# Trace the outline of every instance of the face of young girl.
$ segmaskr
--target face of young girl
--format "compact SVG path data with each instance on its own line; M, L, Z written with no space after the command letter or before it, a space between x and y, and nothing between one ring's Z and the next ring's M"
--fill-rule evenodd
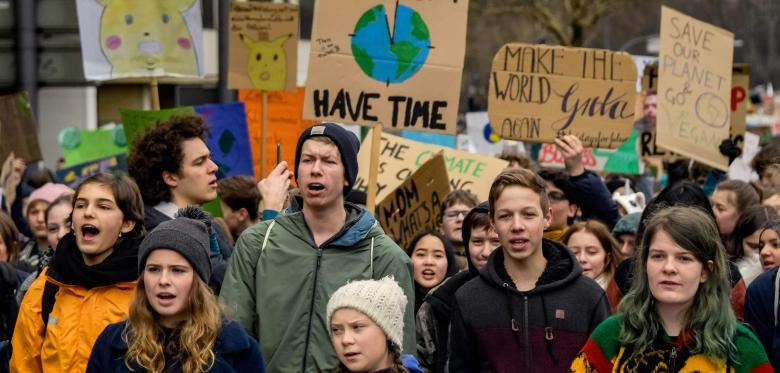
M445 278L448 264L443 243L436 236L430 235L426 235L419 240L416 244L411 257L414 273L414 279L423 289L430 289L441 283Z
M608 263L608 257L607 253L596 236L590 232L584 231L578 231L570 236L567 246L571 249L577 259L583 270L583 274L591 279L595 279L603 273Z
M50 249L51 248L55 250L60 239L71 230L70 215L72 208L70 204L66 203L59 203L49 209L47 217L47 237Z
M732 233L739 216L737 209L733 202L736 200L736 194L732 191L728 191L716 190L712 196L712 200L713 212L716 218L720 234L724 236Z
M767 271L780 264L780 237L774 229L768 228L762 231L759 236L760 258L763 270Z
M657 230L651 239L646 267L649 286L651 292L656 301L656 307L687 307L691 305L698 290L699 285L707 280L707 274L704 270L704 264L696 258L692 252L680 246L663 230Z
M352 372L375 372L389 367L392 363L388 349L388 339L384 332L376 323L363 313L351 308L341 308L333 313L331 320L331 337L334 348L340 361Z
M100 263L104 260L113 252L113 248L120 234L130 232L136 223L132 221L125 221L123 214L119 207L111 190L108 186L96 183L91 183L82 185L75 200L73 212L73 226L78 247L87 265L95 265Z
M143 271L143 279L147 299L152 308L160 315L159 320L160 324L168 328L174 328L187 318L187 306L194 278L194 271L187 259L177 252L169 249L158 249L151 252L148 257Z

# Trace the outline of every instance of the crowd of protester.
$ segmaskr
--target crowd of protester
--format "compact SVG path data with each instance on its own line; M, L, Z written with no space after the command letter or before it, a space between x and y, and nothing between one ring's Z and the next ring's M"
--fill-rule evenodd
M752 162L758 181L729 180L720 171L708 170L703 178L668 162L669 179L663 187L649 175L601 175L582 166L583 145L576 136L564 135L554 141L565 160L564 170L539 169L527 157L505 156L512 163L492 180L484 202L468 191L454 190L440 202L438 226L420 231L405 248L385 233L365 203L365 195L353 190L358 173L359 138L338 124L320 123L300 133L292 166L282 161L259 182L251 177L222 178L204 141L208 129L199 117L185 116L158 123L133 142L128 160L129 177L100 173L83 180L74 190L56 182L51 173L15 161L5 182L0 224L0 372L199 372L769 372L780 368L780 275L780 144L766 144ZM201 207L219 198L222 216L215 219Z

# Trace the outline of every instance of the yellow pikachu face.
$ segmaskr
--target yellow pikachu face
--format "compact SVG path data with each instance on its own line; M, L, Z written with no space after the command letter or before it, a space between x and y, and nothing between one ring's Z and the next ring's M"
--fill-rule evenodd
M287 63L286 54L282 44L292 35L284 35L277 38L272 41L255 41L245 35L241 34L240 37L250 50L247 67L248 74L252 83L256 89L260 90L277 91L284 90L287 77Z
M100 39L102 51L112 65L112 75L145 71L150 73L163 70L167 73L190 75L198 75L197 61L192 37L181 13L198 0L98 0L105 7L101 18Z

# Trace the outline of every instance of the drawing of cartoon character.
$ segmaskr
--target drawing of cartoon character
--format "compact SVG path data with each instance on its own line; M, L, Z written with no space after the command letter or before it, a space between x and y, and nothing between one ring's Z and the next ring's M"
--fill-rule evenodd
M97 0L104 8L100 22L100 43L102 51L112 66L112 77L128 74L169 75L173 74L188 75L198 75L198 66L193 38L181 13L199 2L196 0Z
M271 41L255 41L246 35L240 34L241 39L247 46L250 50L247 66L247 70L251 81L255 88L259 90L277 91L284 90L287 77L287 62L286 55L283 44L293 35L289 34L278 37Z

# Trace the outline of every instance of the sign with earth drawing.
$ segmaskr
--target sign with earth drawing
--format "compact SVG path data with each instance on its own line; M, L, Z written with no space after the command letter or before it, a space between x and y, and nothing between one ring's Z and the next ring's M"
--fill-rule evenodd
M659 146L723 171L728 170L728 159L719 152L719 144L730 136L730 111L734 35L730 32L698 20L664 6L661 12L657 121L657 142Z
M466 38L468 1L437 0L427 1L397 0L332 0L315 2L314 17L304 111L304 118L362 125L381 123L383 127L435 133L455 134Z
M488 105L489 120L494 131L503 138L533 142L551 143L558 137L565 134L577 135L585 147L615 149L630 138L635 112L636 86L636 65L628 53L597 49L511 43L503 46L495 55L489 80Z

